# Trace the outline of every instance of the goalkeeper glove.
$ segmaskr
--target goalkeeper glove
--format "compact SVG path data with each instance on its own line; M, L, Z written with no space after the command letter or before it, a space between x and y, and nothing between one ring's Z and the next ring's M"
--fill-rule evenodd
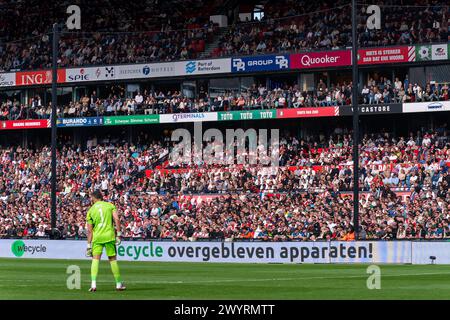
M116 246L119 246L121 243L121 232L117 232L116 239Z
M90 243L88 243L86 251L86 257L92 257L93 255L92 251L92 247Z

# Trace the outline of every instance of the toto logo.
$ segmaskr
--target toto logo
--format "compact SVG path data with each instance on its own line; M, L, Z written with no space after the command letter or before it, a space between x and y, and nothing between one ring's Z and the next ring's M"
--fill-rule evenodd
M338 56L328 56L328 54L327 54L323 57L310 57L309 55L305 55L301 57L301 64L305 66L310 66L318 64L327 64L336 63L340 57Z

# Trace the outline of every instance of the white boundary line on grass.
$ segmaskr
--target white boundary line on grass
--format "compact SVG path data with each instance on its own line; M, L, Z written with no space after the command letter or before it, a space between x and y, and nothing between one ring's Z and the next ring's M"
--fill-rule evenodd
M169 284L189 284L212 283L219 283L242 282L255 282L278 281L310 280L313 279L336 279L359 278L366 278L369 276L364 274L365 275L339 276L307 277L285 278L275 278L253 279L233 279L211 280L187 281L149 281L135 280L125 281L126 283ZM383 275L380 277L394 277L411 276L434 275L439 275L450 274L450 272L431 272L429 273L409 273L401 274ZM0 284L0 287L9 287L13 286L20 287L34 286L35 285L22 284L10 285L4 285ZM112 280L100 280L96 283L112 283ZM28 279L21 279L20 282L33 282L36 280ZM6 279L0 279L0 282L5 282L7 281L12 282L18 280ZM90 281L84 279L83 283L89 283ZM49 282L61 282L58 280L52 280Z

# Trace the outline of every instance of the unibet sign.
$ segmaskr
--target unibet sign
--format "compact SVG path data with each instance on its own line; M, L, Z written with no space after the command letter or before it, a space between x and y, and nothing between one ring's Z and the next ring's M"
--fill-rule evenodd
M36 253L45 252L47 250L46 246L42 245L27 246L22 240L17 240L12 243L11 248L12 253L17 257L21 257L26 253L33 255Z

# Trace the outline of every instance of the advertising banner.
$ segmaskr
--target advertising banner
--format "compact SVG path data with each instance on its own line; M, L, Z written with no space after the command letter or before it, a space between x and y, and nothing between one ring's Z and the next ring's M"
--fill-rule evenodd
M66 69L66 83L79 82L96 81L105 80L102 76L101 70L100 67L90 67L88 68L76 68Z
M324 117L339 116L339 107L316 107L300 108L290 109L286 108L277 110L277 119L290 118L299 118L320 117Z
M202 60L180 61L174 63L175 71L175 76L192 75L210 74L227 73L231 72L231 61L230 57L225 59L214 59Z
M378 48L368 49L362 49L358 50L358 65L373 64L382 64L397 63L414 62L416 58L416 50L415 46L399 46L395 47Z
M270 119L275 119L276 117L276 109L271 109L269 110L263 110L241 111L218 112L218 121L241 120L247 120Z
M415 46L416 56L416 61L430 61L432 60L431 53L431 45L417 45Z
M125 65L117 66L116 77L117 80L126 79L138 79L147 78L164 77L168 77L175 76L175 65L172 61L168 63L157 63L147 64Z
M439 264L450 264L450 241L421 241L417 242L412 242L412 264L431 264L431 256L435 257L434 263Z
M155 115L154 114L150 115L142 115L122 116L104 117L104 122L102 123L106 126L113 125L127 125L146 124L150 124L159 123L159 115Z
M71 127L92 126L99 126L103 125L103 117L85 117L81 118L63 118L57 119L57 126L60 127Z
M11 87L16 85L16 77L15 73L0 73L0 87Z
M118 260L136 261L195 262L256 263L411 263L411 242L407 241L402 242L398 241L356 242L184 242L162 241L123 241L117 249ZM25 240L0 240L0 257L17 258L82 259L90 259L85 256L86 241L64 240Z
M39 71L33 71L19 72L15 73L16 78L15 81L15 86L41 85L46 84L51 84L52 80L52 70L41 70ZM65 83L66 79L66 69L57 69L57 83Z
M404 103L403 106L403 113L425 112L433 112L446 111L450 111L450 101L439 101L437 102L428 102L408 103Z
M402 103L393 103L391 104L381 104L363 105L359 105L359 111L360 115L373 114L373 115L378 114L387 114L402 113ZM339 106L339 116L346 116L353 115L353 106Z
M329 67L350 66L352 62L351 50L340 50L336 51L318 52L313 52L297 54L292 54L290 57L290 65L292 69L299 69L320 68Z
M187 113L165 114L161 114L160 117L160 123L166 123L189 122L196 122L217 121L218 118L217 113L218 112L201 112L197 113Z
M442 60L447 60L448 58L448 49L449 45L447 44L437 44L433 45L416 45L416 61L421 61Z
M431 60L448 60L448 44L437 44L431 46Z
M232 72L251 72L266 71L270 71L289 70L289 55L262 55L260 56L256 56L233 58L232 61Z
M19 129L31 129L46 128L50 128L51 126L51 122L48 118L43 120L14 120L0 121L0 130Z

